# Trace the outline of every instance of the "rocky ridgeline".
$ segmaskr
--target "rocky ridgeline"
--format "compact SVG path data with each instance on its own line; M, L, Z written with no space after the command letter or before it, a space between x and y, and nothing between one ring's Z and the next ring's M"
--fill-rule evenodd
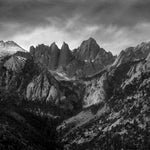
M107 52L102 48L99 47L99 46L93 38L89 38L88 40L82 42L80 47L72 51L70 50L69 46L65 43L64 42L60 50L58 48L56 44L54 43L53 42L51 46L41 45L36 46L38 47L33 47L33 45L30 49L30 52L36 61L41 63L45 65L48 69L53 70L63 71L71 77L75 76L78 77L82 77L94 74L101 70L108 65L109 65L113 62L115 58L111 53L112 52Z

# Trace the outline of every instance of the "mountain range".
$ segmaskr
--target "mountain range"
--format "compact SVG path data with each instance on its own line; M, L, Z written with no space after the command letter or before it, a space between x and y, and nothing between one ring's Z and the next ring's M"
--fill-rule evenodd
M35 47L31 46L28 52L12 41L5 42L3 41L0 42L0 116L0 149L4 150L9 148L13 150L20 149L46 150L51 148L61 150L96 150L100 149L105 150L133 150L148 150L150 147L150 70L150 42L144 42L134 47L130 47L120 52L119 56L115 56L110 52L106 51L98 45L95 39L91 38L87 40L83 41L79 47L71 51L69 45L64 42L60 50L55 42L49 46L42 44ZM43 137L44 143L40 142Z
M49 46L41 45L39 45L35 47L31 46L30 51L30 52L36 61L44 65L49 69L52 70L56 70L65 72L68 76L72 77L74 76L83 77L91 75L96 73L100 70L109 65L115 60L115 56L113 56L111 52L107 52L102 48L100 48L96 41L92 38L90 38L87 40L82 42L78 49L71 51L68 45L64 42L60 50L55 43L53 43Z

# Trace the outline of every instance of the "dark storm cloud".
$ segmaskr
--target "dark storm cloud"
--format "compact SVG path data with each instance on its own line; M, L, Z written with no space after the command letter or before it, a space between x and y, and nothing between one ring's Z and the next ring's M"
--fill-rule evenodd
M26 33L31 33L35 29L42 27L42 28L53 27L57 28L60 31L62 31L62 33L71 34L74 39L78 37L83 30L86 32L92 31L96 31L98 32L93 32L92 36L98 38L101 34L101 40L106 43L110 42L114 42L113 39L117 38L122 35L122 39L124 38L122 34L127 32L132 31L132 39L135 36L141 35L139 27L138 28L139 35L137 33L137 30L135 30L138 24L149 23L150 19L149 15L150 13L150 0L0 0L0 38L12 37L19 34ZM125 34L126 38L131 37L131 35Z
M32 0L15 0L7 1L9 0L5 0L0 2L0 17L1 21L8 22L16 22L21 24L34 25L39 25L47 23L47 19L45 19L49 16L56 16L57 18L58 14L56 13L60 13L59 17L62 17L63 14L59 12L64 11L61 9L64 9L63 3L61 2L58 3L57 1L53 2L54 1L48 1L42 0L44 1ZM65 6L68 11L69 11L66 5ZM60 6L61 4L61 8Z
M149 15L150 13L150 1L148 0L107 0L71 0L0 0L0 18L1 22L11 23L18 23L24 25L36 26L48 24L51 20L47 20L47 18L54 18L58 19L63 23L65 23L66 19L68 19L74 16L74 15L78 15L81 16L80 20L77 20L77 23L94 24L104 24L108 25L110 24L114 24L118 26L130 26L142 21L149 21L150 19Z

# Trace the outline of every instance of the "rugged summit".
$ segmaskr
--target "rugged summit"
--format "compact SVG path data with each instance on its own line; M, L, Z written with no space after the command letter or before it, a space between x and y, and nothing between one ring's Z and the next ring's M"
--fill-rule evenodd
M84 77L91 76L96 73L103 69L108 65L110 65L113 61L114 63L115 58L112 54L111 52L107 52L102 48L100 48L96 41L92 38L89 38L89 39L82 42L79 48L73 51L75 58L67 67L69 73L74 73L76 77L77 76ZM74 68L74 70L71 69Z
M79 59L86 61L94 61L94 60L99 52L100 53L102 54L104 51L105 50L101 49L100 48L96 41L94 40L96 39L90 38L89 39L82 42L80 46L76 51L76 54Z
M8 55L11 55L17 52L18 51L23 52L27 52L17 44L15 42L11 41L3 42L5 41L0 41L0 57Z

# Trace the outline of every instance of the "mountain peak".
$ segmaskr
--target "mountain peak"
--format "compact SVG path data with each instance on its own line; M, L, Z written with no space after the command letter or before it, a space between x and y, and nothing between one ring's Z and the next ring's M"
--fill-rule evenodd
M93 42L96 43L96 40L94 38L90 37L87 41L89 42Z
M90 37L89 39L82 42L78 50L78 54L80 58L80 59L84 60L95 59L95 58L100 51L101 51L100 47L97 43L96 40Z
M67 43L63 42L63 44L61 48L59 59L59 66L62 66L63 67L67 65L70 61L72 57L72 52L71 52L69 47Z
M53 42L50 47L52 50L58 49L58 47L55 42Z
M64 41L63 41L63 45L69 45Z
M81 43L82 44L80 45L85 44L89 46L94 45L98 45L99 46L94 38L90 37L89 39L85 40Z
M14 46L18 46L18 44L13 41L6 41L5 44L7 45Z
M61 50L68 49L69 49L69 47L67 43L63 42L61 49Z
M13 41L8 41L4 42L3 40L0 41L0 45L1 47L10 46L16 46L20 47L18 44Z
M13 41L9 41L3 42L5 41L0 41L0 56L11 55L19 51L23 52L27 52L25 50L16 43Z
M51 46L55 46L56 44L54 41L51 45Z

